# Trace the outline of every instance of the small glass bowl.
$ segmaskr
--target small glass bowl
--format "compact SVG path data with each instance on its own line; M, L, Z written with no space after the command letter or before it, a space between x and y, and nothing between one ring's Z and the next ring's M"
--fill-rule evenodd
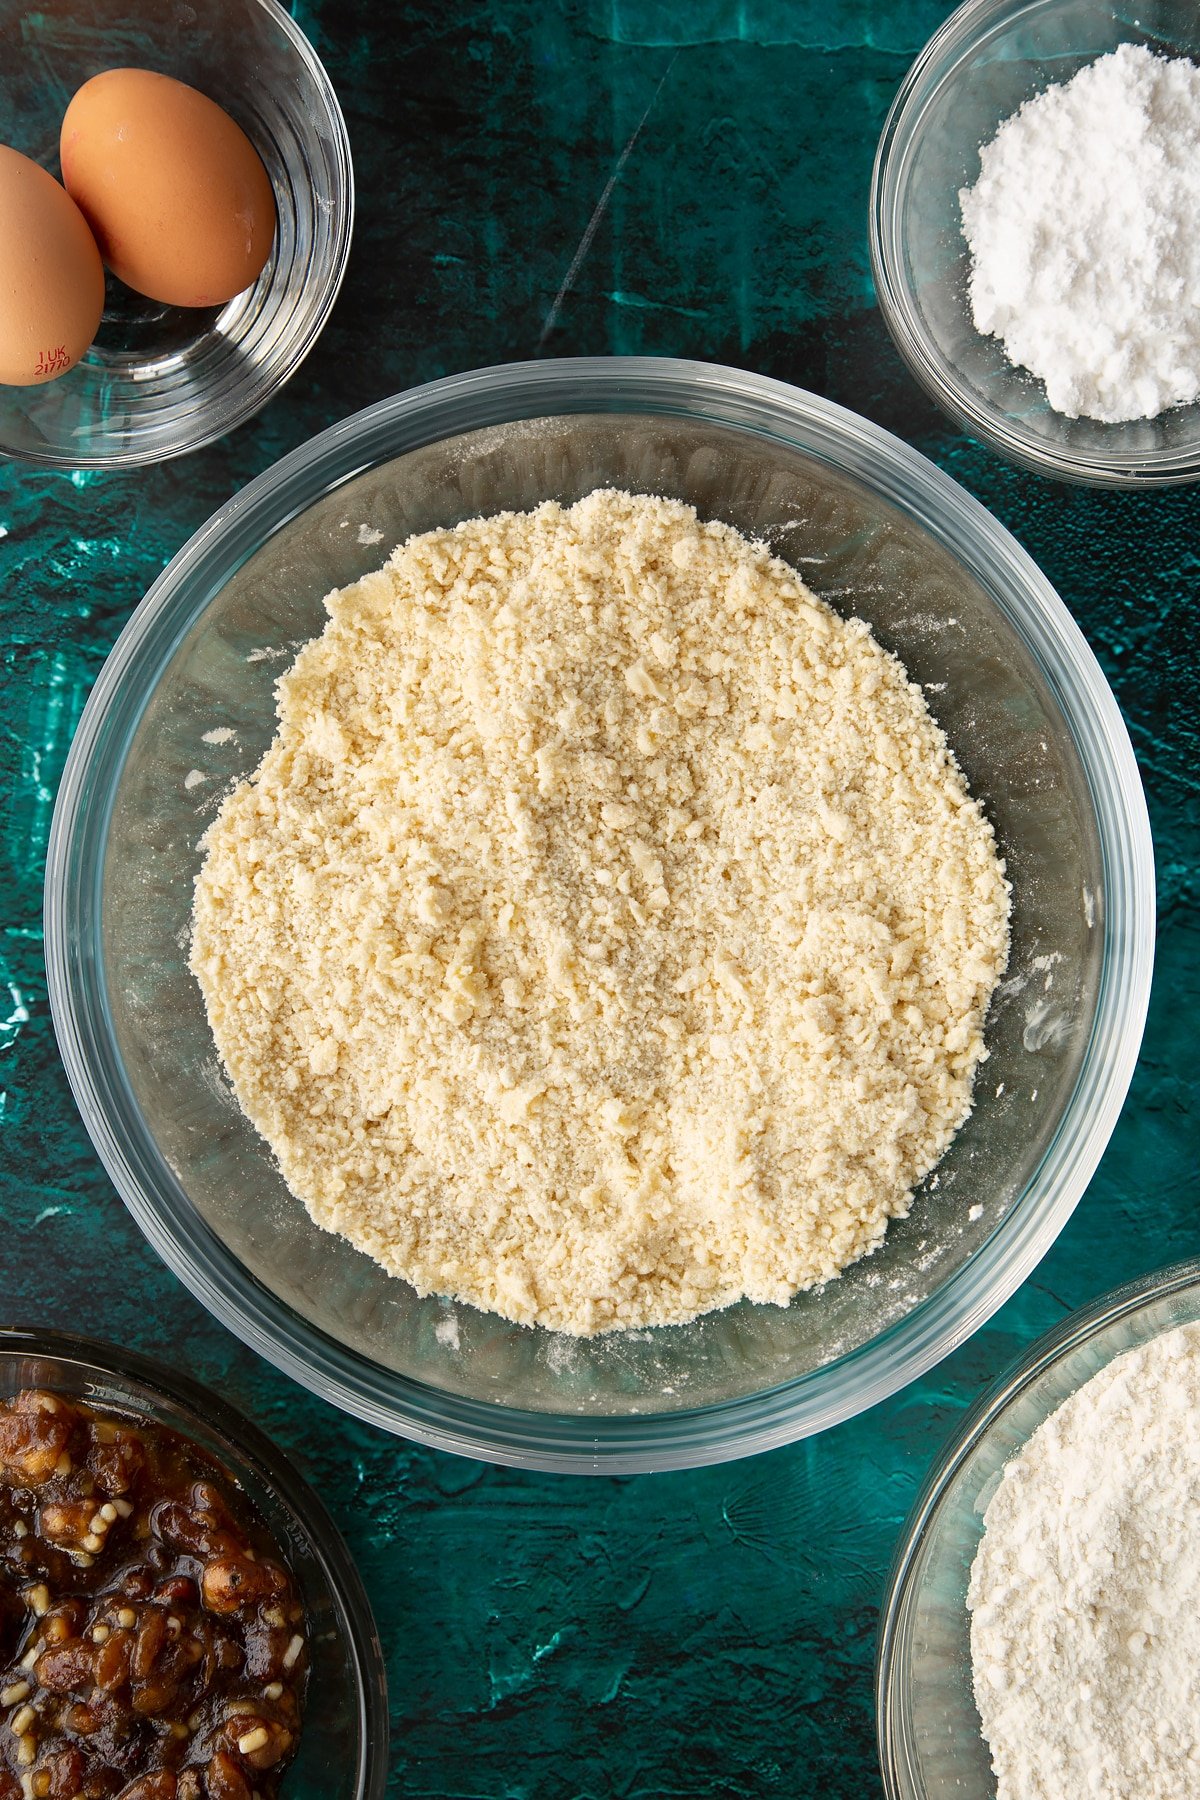
M361 1580L346 1547L320 1500L273 1444L240 1413L188 1379L121 1348L59 1332L19 1327L0 1327L0 1398L30 1387L43 1387L102 1409L123 1412L173 1429L208 1452L232 1476L279 1546L295 1576L306 1611L312 1661L298 1751L282 1783L285 1800L383 1800L387 1778L388 1706L382 1649Z
M272 254L255 284L220 308L169 307L134 294L110 277L98 338L79 364L56 380L33 386L0 387L0 455L54 467L129 467L180 455L222 436L260 409L294 372L316 341L338 293L349 251L354 206L352 165L346 127L330 80L303 32L274 0L83 0L51 0L37 8L9 7L0 12L0 115L12 146L58 176L58 135L66 105L82 82L112 66L145 66L193 85L227 110L254 141L270 176L278 213Z
M1036 1341L975 1405L932 1469L907 1519L889 1578L880 1631L876 1670L877 1733L887 1800L994 1800L995 1782L973 1695L967 1593L970 1571L983 1531L983 1515L1005 1468L1052 1412L1117 1356L1173 1328L1200 1319L1200 1259L1192 1259L1124 1285L1074 1313Z
M1127 41L1166 56L1200 58L1200 11L1192 0L1155 0L1149 5L1110 4L1107 0L967 0L930 40L905 77L885 123L874 165L870 207L870 248L879 307L913 375L955 422L1019 464L1062 479L1103 486L1177 484L1200 479L1200 403L1173 409L1153 419L1110 425L1086 418L1070 419L1050 407L1042 382L1009 363L997 338L980 334L973 321L968 294L969 258L962 232L958 193L979 177L979 150L1025 101Z
M47 864L45 924L50 999L64 1064L95 1146L143 1231L193 1293L248 1343L313 1389L371 1422L456 1452L550 1470L623 1473L725 1460L824 1429L911 1381L986 1319L1041 1258L1083 1193L1120 1111L1144 1023L1154 946L1153 856L1143 794L1127 732L1100 668L1062 601L1006 531L943 472L877 427L813 395L743 371L671 359L605 358L521 363L450 377L367 408L305 444L231 499L160 576L114 648L83 713L59 790ZM228 786L253 771L275 732L274 683L301 643L324 627L323 595L375 569L407 535L482 514L578 499L600 485L671 496L770 544L834 607L862 615L920 683L996 829L1014 891L1011 964L988 1021L989 1052L970 1119L877 1252L783 1308L744 1303L681 1325L578 1340L416 1293L345 1241L316 1227L238 1106L221 1071L187 953L199 840Z

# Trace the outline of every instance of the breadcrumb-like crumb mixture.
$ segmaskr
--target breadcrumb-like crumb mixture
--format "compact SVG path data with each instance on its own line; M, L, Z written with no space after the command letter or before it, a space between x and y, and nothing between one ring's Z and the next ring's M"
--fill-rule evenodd
M859 619L841 619L764 547L674 501L599 489L577 504L479 519L412 538L377 572L327 598L330 621L278 684L279 733L256 773L227 798L204 841L191 956L219 1051L244 1109L313 1217L425 1293L447 1294L521 1322L579 1334L684 1321L742 1298L782 1304L874 1248L969 1113L987 1003L1007 961L1009 892L993 837L917 687Z

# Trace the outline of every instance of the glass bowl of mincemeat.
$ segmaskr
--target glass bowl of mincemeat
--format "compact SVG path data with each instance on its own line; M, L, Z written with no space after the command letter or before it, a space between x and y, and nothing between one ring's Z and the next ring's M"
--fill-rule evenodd
M1091 485L1130 487L1189 482L1200 478L1200 402L1172 407L1154 417L1109 424L1091 416L1070 417L1051 406L1043 381L1009 361L999 339L976 328L969 291L970 256L964 235L959 194L980 179L980 150L1024 104L1125 44L1143 47L1158 57L1200 60L1200 15L1189 0L1164 0L1150 8L1109 5L1106 0L966 0L933 35L901 83L882 132L875 159L869 213L871 259L879 305L901 355L918 382L958 425L1013 461L1046 475Z
M191 1379L122 1348L33 1325L0 1327L0 1791L37 1797L80 1792L245 1800L254 1792L289 1800L381 1800L387 1780L388 1710L382 1649L360 1577L333 1520L302 1476L254 1423Z
M972 1570L985 1528L985 1514L1005 1471L1048 1418L1118 1357L1151 1344L1160 1335L1200 1320L1200 1264L1193 1258L1123 1285L1073 1313L1039 1339L977 1400L934 1463L904 1525L891 1568L881 1620L876 1667L877 1734L887 1800L990 1800L997 1788L973 1690L969 1588ZM1079 1506L1080 1529L1087 1509Z
M553 1470L611 1473L690 1466L741 1456L823 1430L902 1387L978 1328L1035 1266L1080 1200L1116 1121L1140 1045L1153 959L1153 860L1143 793L1119 708L1070 612L1012 537L952 480L894 437L827 401L749 372L675 360L617 358L514 364L447 378L380 403L326 431L239 492L181 551L145 597L103 669L79 726L58 796L46 885L47 963L58 1039L83 1118L115 1186L154 1246L195 1295L244 1340L314 1391L374 1424L456 1453ZM410 534L547 501L574 502L600 487L670 497L773 547L834 610L863 617L919 684L995 831L1012 887L1011 957L990 1012L973 1113L877 1251L782 1306L743 1302L678 1325L573 1337L417 1291L311 1220L225 1082L188 957L200 841L223 795L254 770L275 733L275 681L302 643L322 630L324 595L371 572Z

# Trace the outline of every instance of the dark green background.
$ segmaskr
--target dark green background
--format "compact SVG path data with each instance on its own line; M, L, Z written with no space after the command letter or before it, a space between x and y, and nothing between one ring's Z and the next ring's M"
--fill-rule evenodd
M1200 554L1195 491L1136 496L1065 489L1007 467L940 418L903 372L873 304L865 231L869 168L886 109L909 62L949 9L937 0L429 0L422 6L332 0L296 9L333 76L349 121L359 184L358 228L346 283L322 342L280 400L222 444L177 463L128 474L54 473L0 466L0 598L3 614L0 774L1 1315L85 1329L187 1365L258 1417L307 1471L341 1523L370 1589L390 1661L395 1795L496 1796L877 1796L870 1678L878 1604L896 1533L925 1469L968 1401L1034 1334L1117 1281L1196 1251L1197 701L1194 610ZM1054 1252L994 1322L920 1384L826 1436L737 1466L640 1479L565 1479L493 1469L413 1448L350 1422L281 1378L210 1321L142 1243L91 1152L61 1073L47 1009L40 926L42 868L53 797L76 719L105 654L150 580L215 506L285 451L356 406L443 373L519 357L615 351L676 354L725 360L802 384L860 411L921 447L995 511L1046 569L1087 632L1123 705L1144 774L1157 843L1161 939L1149 1030L1128 1105L1095 1182Z

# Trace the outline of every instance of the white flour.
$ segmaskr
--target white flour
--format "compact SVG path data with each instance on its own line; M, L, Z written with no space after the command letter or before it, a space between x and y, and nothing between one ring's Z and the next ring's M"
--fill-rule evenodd
M1163 59L1128 43L1023 105L981 151L981 177L959 195L965 236L972 256L970 296L976 327L1001 339L1009 360L1040 377L1057 412L1112 422L1151 417L1200 395L1200 68L1185 59Z
M1177 1800L1200 1793L1200 1324L1179 1327L1116 1359L1054 1412L1007 1468L985 1515L985 1532L972 1569L968 1599L975 1694L998 1782L997 1800Z

